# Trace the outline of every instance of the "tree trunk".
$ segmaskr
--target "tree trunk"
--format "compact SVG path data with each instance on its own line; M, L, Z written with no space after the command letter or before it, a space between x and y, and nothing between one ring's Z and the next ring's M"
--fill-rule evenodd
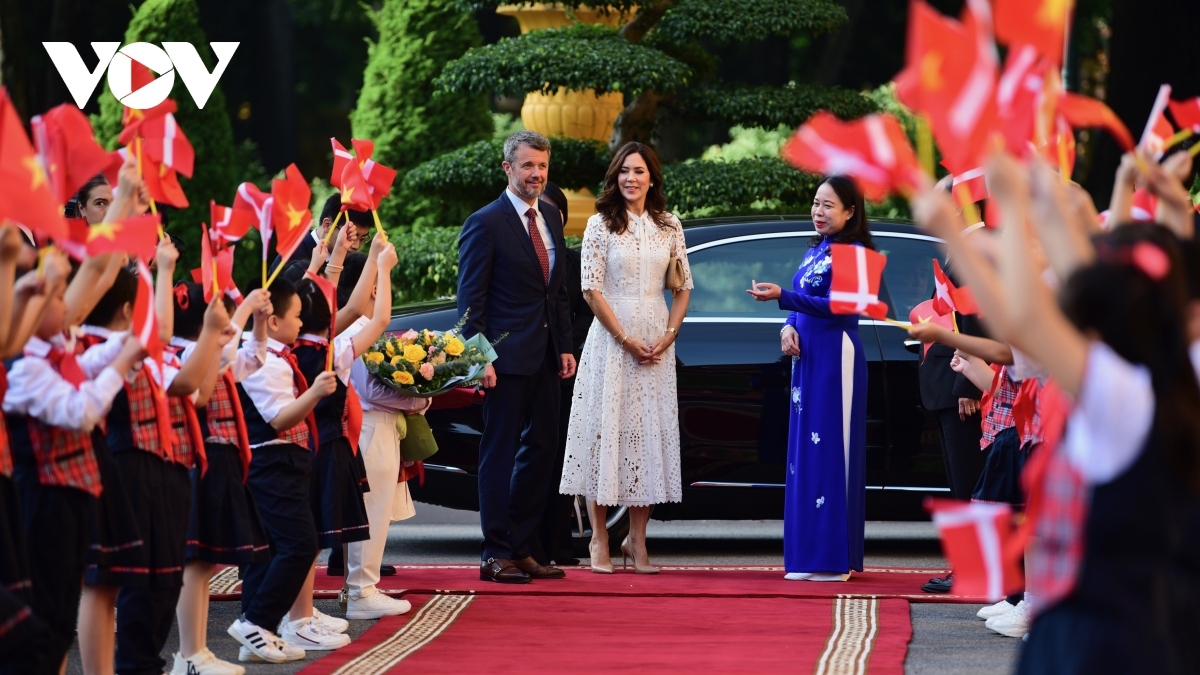
M1185 18L1195 16L1194 0L1112 0L1112 35L1109 45L1111 68L1107 81L1107 103L1125 123L1136 138L1140 138L1160 84L1169 83L1173 88L1173 99L1184 99L1200 95L1200 45L1193 34L1196 25ZM1111 194L1114 173L1119 163L1121 151L1109 137L1103 135L1098 142L1096 156L1084 183L1100 210L1107 208Z
M664 98L652 89L645 91L633 98L615 121L613 135L609 145L611 151L615 153L620 147L631 141L636 141L647 144L651 142L658 115L659 105Z

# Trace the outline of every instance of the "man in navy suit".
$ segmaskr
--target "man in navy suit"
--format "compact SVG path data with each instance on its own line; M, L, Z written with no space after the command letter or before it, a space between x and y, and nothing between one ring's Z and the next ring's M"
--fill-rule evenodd
M538 564L530 552L543 512L558 437L560 380L574 376L576 363L572 350L570 308L565 279L565 241L560 210L539 199L548 179L550 143L542 134L521 130L505 141L503 167L508 177L508 187L498 199L471 215L463 226L459 243L458 311L468 316L463 332L466 338L481 332L490 342L506 336L496 348L498 359L487 368L481 385L488 390L484 404L484 432L480 443L478 476L481 526L484 535L480 579L506 583L565 577L563 570Z

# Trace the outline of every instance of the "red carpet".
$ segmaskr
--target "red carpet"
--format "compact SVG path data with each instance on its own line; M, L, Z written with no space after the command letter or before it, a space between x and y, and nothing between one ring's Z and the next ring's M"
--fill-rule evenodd
M946 594L928 594L920 591L920 586L931 577L945 574L944 570L908 568L879 569L870 567L862 573L855 573L847 583L784 581L782 568L768 567L706 566L664 566L660 575L639 575L619 571L612 575L592 574L588 568L568 568L566 579L536 582L524 585L508 585L479 581L477 567L469 565L399 565L397 576L383 577L380 588L390 595L445 593L465 593L495 595L523 594L546 596L633 596L775 598L887 597L919 602L957 602L984 603L983 598ZM210 587L213 599L237 599L240 585L236 580L236 569L228 568L219 572ZM318 566L315 595L319 598L334 598L344 578L326 576L324 566Z
M499 671L540 672L746 672L901 673L912 630L907 601L895 599L815 599L707 597L531 597L518 594L493 595L436 595L419 602L408 616L383 619L347 647L322 658L301 671L304 675L370 675L395 669L411 672L476 672Z

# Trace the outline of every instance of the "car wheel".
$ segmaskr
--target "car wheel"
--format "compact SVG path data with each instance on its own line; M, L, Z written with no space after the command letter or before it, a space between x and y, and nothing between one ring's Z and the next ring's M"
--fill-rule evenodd
M577 555L587 556L587 550L592 534L592 526L589 519L586 501L582 496L576 496L571 505L570 517L573 546ZM630 527L629 512L627 507L621 506L607 508L605 526L608 532L608 536L611 548L616 549L628 534Z

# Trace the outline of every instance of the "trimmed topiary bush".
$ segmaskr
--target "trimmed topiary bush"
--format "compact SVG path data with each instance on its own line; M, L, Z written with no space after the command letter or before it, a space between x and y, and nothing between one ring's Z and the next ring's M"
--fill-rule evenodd
M457 289L458 255L458 238L461 227L424 228L391 234L390 239L400 254L399 262L393 271L393 292L396 303L406 303L453 296Z
M750 158L733 161L691 161L663 167L667 208L683 219L748 214L784 213L807 213L819 176L800 172L776 157Z
M178 105L177 120L195 149L194 175L190 180L182 177L180 181L190 205L186 210L168 212L168 231L181 239L185 245L185 251L178 265L179 275L184 276L200 264L200 223L209 221L209 200L213 199L228 205L240 180L234 164L235 148L224 95L218 85L202 109L198 109L181 79L177 77L171 95ZM200 25L196 0L146 0L136 11L124 36L124 43L145 42L160 44L165 41L193 43L209 71L217 64L208 47L208 41ZM123 107L105 86L99 99L100 114L94 125L98 140L110 149L114 149L120 132ZM248 241L234 258L261 257L256 241ZM248 58L245 54L235 53L233 59Z
M445 65L482 43L475 19L450 0L385 0L379 10L368 12L380 35L369 46L363 85L356 107L350 118L353 136L375 141L373 159L398 171L398 185L410 169L442 153L493 136L493 121L484 95L434 96L433 79L441 73ZM425 199L423 195L397 190L381 203L380 216L388 227L461 224L457 211L443 202Z

